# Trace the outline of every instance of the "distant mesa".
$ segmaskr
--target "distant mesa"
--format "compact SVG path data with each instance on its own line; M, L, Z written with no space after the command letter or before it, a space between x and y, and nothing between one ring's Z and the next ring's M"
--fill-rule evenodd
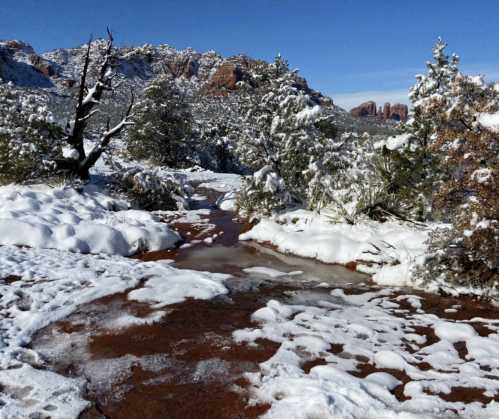
M378 108L376 102L372 101L367 101L350 110L350 114L355 117L368 118L376 118L385 121L400 121L405 122L408 118L408 105L397 103L395 104L385 103L383 107Z

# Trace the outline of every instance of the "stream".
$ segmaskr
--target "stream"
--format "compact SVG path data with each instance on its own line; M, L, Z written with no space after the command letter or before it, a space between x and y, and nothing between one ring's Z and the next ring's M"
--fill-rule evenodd
M233 341L232 332L253 326L251 315L272 299L288 303L313 305L319 302L339 303L329 291L340 288L347 294L359 294L380 288L369 282L369 277L343 267L278 253L268 246L237 241L239 234L250 227L245 220L236 219L233 213L217 209L214 204L218 194L207 190L198 190L198 198L192 208L201 215L194 222L176 217L164 219L183 236L185 242L177 249L142 254L135 257L143 261L168 260L177 268L231 274L225 284L229 292L209 300L190 300L165 307L166 314L158 320L149 304L127 300L127 292L103 298L81 307L70 316L43 329L34 336L31 347L43 357L46 368L67 376L84 378L87 384L85 397L92 406L81 415L81 419L114 418L126 419L257 418L270 408L265 404L252 404L246 373L258 371L260 363L270 359L280 344L260 338L257 345L238 344ZM445 316L437 300L428 300L425 309ZM325 361L312 358L301 366L305 372ZM361 376L377 371L366 363L365 371L360 371ZM332 347L331 352L341 352L341 348ZM420 330L425 333L431 338L430 331Z

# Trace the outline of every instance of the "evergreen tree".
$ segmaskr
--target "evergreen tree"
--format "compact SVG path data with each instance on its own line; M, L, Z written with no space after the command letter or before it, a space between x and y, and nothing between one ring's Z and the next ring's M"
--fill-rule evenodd
M258 76L260 80L269 80L259 87L258 91L248 95L245 105L247 128L238 146L238 151L244 163L256 172L254 177L250 179L242 195L240 206L248 210L264 210L265 212L284 207L292 203L307 203L307 186L304 175L310 164L324 157L326 141L315 124L320 116L321 108L310 96L296 87L296 73L289 71L286 61L278 56L270 69L271 75ZM260 206L264 208L254 208Z
M56 159L62 156L61 142L63 133L60 127L54 123L52 115L45 104L42 97L16 88L9 84L0 84L0 183L7 183L14 182L18 183L53 175Z
M495 87L487 84L479 77L471 77L458 73L450 83L448 94L451 105L443 118L442 125L436 127L431 152L440 156L442 164L447 168L449 175L441 184L435 196L435 206L453 223L449 229L441 229L433 234L429 243L431 252L423 273L427 279L440 278L451 283L461 285L498 285L499 277L499 125L489 124L490 119L499 121L499 93Z
M433 49L433 62L427 62L427 74L415 76L417 80L409 95L412 105L412 117L403 128L404 133L399 137L388 139L375 158L375 172L384 185L385 194L391 204L391 211L402 218L410 218L422 221L432 218L441 218L440 214L436 212L433 200L436 190L448 175L447 168L440 163L441 154L432 152L432 147L436 140L436 131L444 128L447 123L447 112L451 109L453 101L451 90L451 85L458 74L458 67L459 59L457 55L448 56L445 52L446 45L439 37Z
M191 159L192 151L191 137L192 131L192 118L188 104L184 101L184 96L177 87L174 80L167 76L163 75L152 81L144 91L143 97L134 107L133 126L128 132L127 150L131 156L137 159L146 159L156 164L174 167L180 167L188 165Z

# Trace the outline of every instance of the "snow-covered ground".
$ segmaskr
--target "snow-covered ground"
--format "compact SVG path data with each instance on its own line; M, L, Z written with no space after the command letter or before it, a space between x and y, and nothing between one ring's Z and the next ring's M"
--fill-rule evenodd
M156 221L150 212L130 210L126 202L112 198L94 188L88 187L80 192L70 187L29 186L9 185L0 188L0 245L8 245L27 246L35 248L50 248L85 253L97 253L116 254L127 256L142 251L154 251L173 247L181 238L163 223Z
M499 417L499 404L491 400L484 406L479 402L446 401L443 397L458 389L483 390L483 396L493 398L499 391L499 325L496 319L472 319L468 321L454 321L442 319L421 309L420 297L400 294L387 289L355 295L346 295L342 289L335 289L312 304L304 304L299 292L295 296L295 301L285 305L273 299L251 316L258 326L234 332L234 340L251 344L262 338L280 343L280 348L270 359L260 364L261 371L246 374L252 384L255 402L271 404L271 408L263 417L273 419L340 418L344 419L373 418L432 418L453 417L486 418ZM479 335L471 323L484 323L490 332L487 337ZM302 367L306 362L317 358L323 361L307 371ZM349 373L367 367L365 376L357 377ZM402 397L397 398L392 391L403 384ZM457 344L464 345L465 355L459 353Z
M353 225L342 223L335 223L325 215L303 210L293 210L272 218L265 218L249 231L240 236L240 240L254 240L261 243L268 243L276 247L279 251L309 258L313 258L325 263L345 264L356 261L358 271L373 274L373 280L382 285L402 286L415 285L411 274L414 267L424 259L426 248L425 244L430 228L417 227L413 224L391 221L383 223L368 221Z
M179 235L155 217L169 218L169 214L177 221L210 230L204 218L209 215L210 209L150 212L130 210L127 202L109 197L104 191L93 188L78 191L68 187L26 186L10 185L0 189L0 418L18 418L48 415L53 419L74 418L89 405L84 396L84 380L65 377L43 369L43 359L28 346L32 336L48 324L67 317L81 305L111 294L127 292L127 299L150 304L152 311L145 318L118 317L117 328L157 321L165 315L164 307L190 298L208 299L227 292L224 282L228 275L173 268L168 262L144 262L124 257L142 250L157 250L173 247L179 239ZM499 327L496 321L483 321L492 332L487 336L480 336L469 322L451 322L423 312L417 296L397 296L391 288L353 296L335 289L325 301L311 301L298 298L288 304L272 301L252 315L256 328L237 331L233 334L236 342L253 343L261 337L282 344L277 353L261 365L261 371L249 375L256 401L271 403L268 418L361 418L402 418L441 417L455 411L467 417L494 417L499 415L497 404L491 401L485 409L478 403L447 402L438 396L458 387L482 388L485 396L493 397L499 389L499 365ZM425 256L425 241L431 228L393 221L384 223L369 221L354 226L334 223L326 215L296 209L273 218L265 218L239 239L271 243L281 252L338 264L355 262L358 270L371 274L378 284L388 286L420 285L413 280L412 270ZM165 176L174 176L201 188L212 189L225 194L217 203L221 209L235 209L235 192L241 185L241 176L203 171L165 171ZM373 372L363 379L348 374L362 364L370 364L380 369L401 371L408 379L403 391L408 400L398 401L390 391L400 385L400 379L389 372ZM298 270L285 274L260 265L243 269L246 275L267 277L277 282L283 277L303 274ZM327 364L314 366L309 372L302 369L303 362L320 357ZM455 347L456 342L464 344L468 354L463 359ZM423 329L432 330L438 341L429 343ZM403 303L413 306L413 312L403 314ZM204 200L203 196L193 195L192 200ZM330 350L342 344L341 352Z
M21 279L8 283L0 283L0 327L2 331L0 343L0 417L12 419L46 414L53 418L67 419L76 417L88 404L82 397L84 381L64 377L35 367L43 365L37 353L25 347L34 333L52 322L66 317L79 306L101 297L133 289L128 295L128 299L149 302L157 308L182 301L187 298L208 299L227 291L223 284L226 275L175 269L167 264L158 262L143 262L118 256L100 255L88 255L48 249L25 249L12 246L0 246L0 279L15 275Z
M80 191L70 187L29 186L9 185L0 188L0 339L0 418L50 417L54 419L76 418L89 404L83 397L85 380L68 378L42 369L43 361L38 354L27 347L34 333L53 322L66 317L81 305L105 296L127 291L129 300L149 303L155 311L145 319L134 319L135 323L155 321L165 314L157 308L183 301L187 298L206 299L228 292L223 283L227 275L175 269L166 262L142 262L124 257L140 251L154 251L174 247L181 237L149 212L130 210L126 201L113 198L97 188L90 186ZM189 181L202 182L219 190L230 190L237 186L238 176L218 176L214 173L185 172L180 175ZM185 222L195 222L204 210L182 212ZM98 167L98 174L104 175L109 168L104 165ZM165 175L171 176L171 172L165 171Z

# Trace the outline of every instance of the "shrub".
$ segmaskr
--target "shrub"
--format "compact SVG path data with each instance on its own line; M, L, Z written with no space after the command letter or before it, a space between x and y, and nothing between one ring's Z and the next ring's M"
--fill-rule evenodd
M192 119L191 114L182 94L176 86L174 81L166 76L161 76L151 82L149 86L145 89L143 98L135 105L133 120L134 124L128 132L127 151L134 159L144 159L160 165L166 165L172 167L179 167L188 166L191 161L192 147L191 141L192 127Z
M55 167L55 160L62 155L61 141L63 132L54 122L51 114L44 105L42 98L25 91L16 89L9 85L0 85L0 183L10 183L14 182L21 183L53 175Z
M178 179L171 175L167 175L160 173L159 169L150 170L139 168L133 168L124 172L121 176L121 186L126 195L131 199L132 206L138 208L150 211L159 210L176 210L187 206L186 199L186 193L182 183Z

